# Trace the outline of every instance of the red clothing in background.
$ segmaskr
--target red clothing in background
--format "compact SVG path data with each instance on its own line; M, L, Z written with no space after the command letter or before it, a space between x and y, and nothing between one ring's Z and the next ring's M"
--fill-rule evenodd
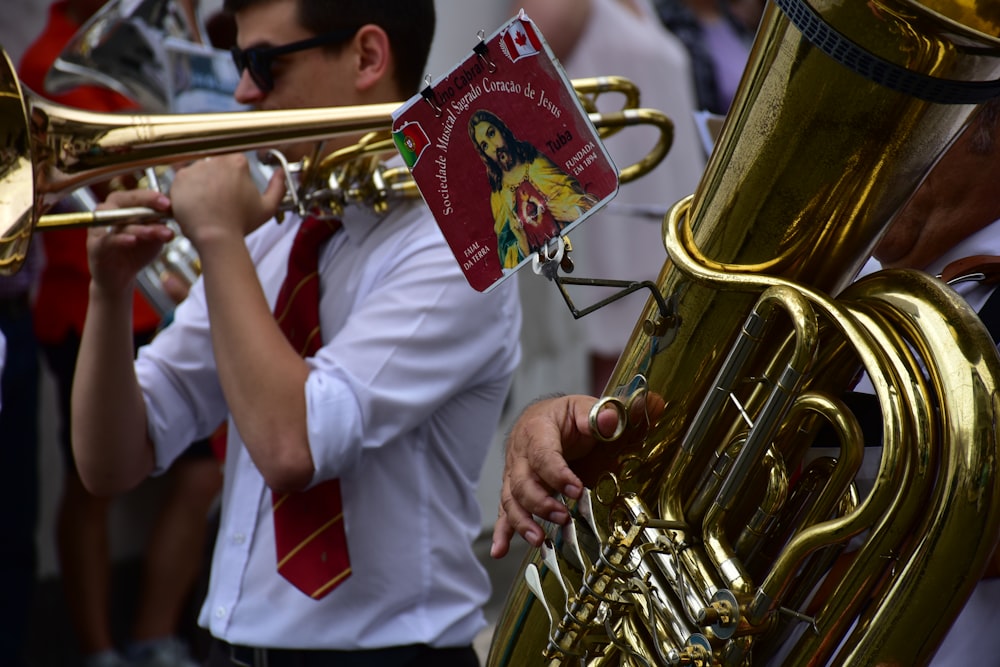
M86 228L47 232L37 235L33 242L43 242L45 260L34 308L35 332L41 344L57 344L72 332L80 336L86 314L90 276L86 252ZM33 94L67 106L103 112L136 109L136 104L118 93L98 86L80 86L63 94L52 96L44 93L45 76L60 53L80 27L66 15L66 2L57 2L50 6L48 22L43 32L25 52L20 63L18 75L23 85ZM137 291L133 305L133 329L137 332L153 331L159 322L159 316Z

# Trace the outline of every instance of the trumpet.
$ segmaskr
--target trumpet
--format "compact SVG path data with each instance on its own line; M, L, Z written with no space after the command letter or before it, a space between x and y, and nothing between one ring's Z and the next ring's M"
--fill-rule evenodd
M285 176L286 194L278 208L279 216L287 212L295 212L301 216L338 217L347 205L366 205L378 212L387 210L392 201L420 196L418 190L406 167L388 167L381 161L384 156L395 150L392 140L379 132L370 132L353 145L334 153L318 162L308 158L290 164L281 152L270 148L261 158L265 167L281 166ZM41 215L35 224L35 231L47 231L84 226L113 225L136 220L155 220L167 217L168 213L143 207L133 207L109 210L95 210L89 207L79 211Z
M23 91L5 52L0 60L0 118L4 132L0 155L0 267L0 275L15 273L24 261L33 231L39 228L116 224L120 221L115 216L86 214L80 219L42 219L44 212L69 191L124 173L138 171L150 166L173 164L213 155L266 148L289 142L322 141L338 136L386 132L399 102L347 107L189 114L144 115L88 112L41 100L28 91ZM590 114L591 122L610 131L630 125L650 124L660 129L660 138L643 160L620 171L622 182L645 174L666 155L673 138L673 122L659 111L648 109L625 109L607 114ZM342 190L343 184L329 182L329 160L315 162L304 182L310 192L300 192L300 201L316 190L316 183ZM346 155L374 155L371 145L335 153L328 158L343 168ZM618 84L610 80L600 79L579 84L586 90L606 90ZM369 178L377 194L386 192L379 184L397 180L383 173ZM125 220L151 212L132 211Z

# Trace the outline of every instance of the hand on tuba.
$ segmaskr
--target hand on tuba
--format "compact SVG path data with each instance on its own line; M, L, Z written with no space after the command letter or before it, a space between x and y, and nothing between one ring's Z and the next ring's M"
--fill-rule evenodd
M590 396L570 395L539 400L526 407L508 434L498 517L494 528L491 556L499 559L507 554L515 531L535 547L542 545L544 534L533 515L561 525L570 521L567 509L553 494L558 493L579 500L584 485L567 461L586 455L600 442L591 431L590 414L598 399ZM597 427L605 436L615 430L618 417L613 410L604 410L597 415Z

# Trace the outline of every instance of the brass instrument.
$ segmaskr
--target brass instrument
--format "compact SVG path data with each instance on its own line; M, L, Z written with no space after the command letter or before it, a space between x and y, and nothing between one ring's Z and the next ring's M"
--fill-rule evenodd
M55 60L45 79L45 93L58 94L85 83L97 85L113 90L136 102L144 111L156 113L206 111L206 100L217 110L235 110L237 106L231 95L239 80L228 51L211 48L202 16L193 5L169 0L109 0L80 27ZM192 108L183 101L190 96L197 96L199 108Z
M81 26L56 59L45 77L45 92L59 94L80 85L96 85L113 90L136 102L145 113L180 113L241 110L233 95L240 79L228 51L211 47L207 36L208 32L200 14L194 6L174 0L141 0L130 2L109 0ZM169 275L188 288L200 274L200 261L189 239L185 238L176 222L167 219L164 223L172 228L175 236L163 246L158 256L137 274L137 284L148 302L163 318L173 311L177 295L170 295L164 289L163 278ZM60 203L61 215L43 216L36 228L46 230L75 225L80 219L100 220L94 213L96 198L90 188L84 187L67 194ZM139 187L152 187L165 191L174 174L170 167L148 167ZM251 173L262 188L270 174L253 155L249 155Z
M43 213L67 193L79 187L150 166L174 164L201 157L267 147L291 141L323 141L339 135L388 131L397 102L354 107L188 114L124 114L87 112L42 100L22 89L6 54L0 60L0 126L4 135L0 150L0 254L0 274L14 273L22 264L33 232ZM665 156L672 139L672 123L660 112L649 109L627 109L607 114L590 114L595 126L617 127L649 123L660 129L661 138L642 162L621 170L622 181L640 176ZM354 185L328 182L333 173L323 173L329 159L343 167L345 157L371 156L380 150L371 141L336 152L323 161L324 169L312 169L305 181L311 185L349 190ZM121 221L108 211L77 220L57 219L52 227L109 224ZM396 172L368 180L376 186L373 196L381 197L391 190L408 188ZM152 213L144 209L128 212L128 217Z
M941 281L916 271L886 271L850 284L891 220L982 100L1000 93L1000 30L994 4L965 0L877 0L862 2L775 0L765 12L739 91L696 193L672 208L663 225L667 259L657 282L662 298L648 301L596 410L616 409L620 430L573 466L588 486L581 501L569 503L573 521L566 527L547 525L548 541L525 558L523 581L514 582L498 624L487 663L490 667L536 665L918 665L927 663L979 578L1000 535L999 361L995 346L973 311ZM882 463L872 492L860 498L853 484L864 445L857 419L839 398L863 368L873 381L883 420ZM802 464L820 426L832 433L842 455Z
M240 78L232 65L230 53L207 46L206 29L199 14L189 15L176 0L144 0L126 3L110 0L79 29L49 70L45 83L47 92L56 93L87 83L108 87L138 102L143 111L180 113L239 110L232 96ZM393 141L373 132L354 145L313 164L311 159L291 164L276 150L265 156L249 155L251 172L262 188L271 174L261 158L284 167L286 194L279 211L339 216L346 205L366 205L382 212L395 200L421 196L406 167L386 167L381 159L397 152ZM164 292L163 281L168 275L189 288L200 274L200 261L193 246L173 220L163 222L174 230L174 238L165 244L157 258L139 272L136 282L148 301L163 318L175 309L174 297ZM146 217L161 217L148 209L96 211L94 195L89 188L79 188L63 198L60 213L41 216L34 228L41 231L91 224L115 224L136 214ZM632 82L616 77L579 80L576 89L588 111L596 112L596 97L611 92L623 95L622 108L635 109L639 104L639 92ZM174 171L168 167L147 168L139 187L154 187L166 193ZM628 169L638 173L652 168L663 155L653 155ZM604 124L599 130L606 137L622 128Z

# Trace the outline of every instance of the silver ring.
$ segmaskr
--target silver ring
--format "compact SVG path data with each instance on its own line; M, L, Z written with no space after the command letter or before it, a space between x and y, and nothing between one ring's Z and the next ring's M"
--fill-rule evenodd
M599 399L592 407L588 416L588 420L592 436L597 440L603 442L612 442L616 440L623 434L628 422L628 412L625 405L619 398L606 396ZM609 407L615 411L617 419L614 431L610 436L604 436L600 431L598 427L598 415L605 407Z

